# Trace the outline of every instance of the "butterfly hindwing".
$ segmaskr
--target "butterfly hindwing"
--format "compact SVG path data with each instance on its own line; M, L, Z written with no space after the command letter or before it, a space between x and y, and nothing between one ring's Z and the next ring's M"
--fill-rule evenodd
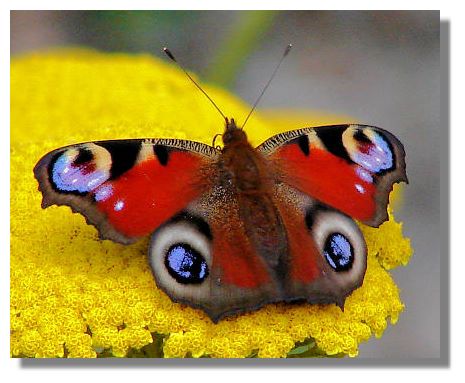
M272 137L259 146L257 150L266 156L274 164L279 180L344 213L371 226L378 226L387 219L386 209L390 192L394 183L407 180L405 168L405 153L402 145L398 139L390 133L382 129L370 126L352 124L300 129L276 135Z
M348 216L336 210L285 184L281 184L276 187L276 204L279 209L286 231L287 249L288 274L284 276L285 296L285 301L305 301L311 303L334 303L343 306L346 297L355 289L361 285L365 274L367 250L363 236L355 222Z
M82 143L58 149L44 156L36 165L34 172L43 195L42 207L53 205L69 205L73 211L83 214L88 222L97 227L100 237L123 243L130 243L152 232L163 222L171 217L204 192L212 162L218 154L216 149L207 145L190 141L163 139L158 140L146 139L131 139Z
M217 185L202 197L188 205L186 209L158 228L153 234L149 252L150 264L158 286L169 295L173 301L187 304L204 310L214 322L226 316L241 312L255 310L267 303L280 300L280 286L273 271L259 254L247 235L245 226L240 218L240 207L234 195L227 192Z

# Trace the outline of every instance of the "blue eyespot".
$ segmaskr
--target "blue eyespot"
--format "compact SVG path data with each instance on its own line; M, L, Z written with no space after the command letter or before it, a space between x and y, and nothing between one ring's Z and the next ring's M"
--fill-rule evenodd
M165 258L165 265L170 275L178 282L184 284L198 284L203 282L208 275L208 266L206 261L200 253L187 244L182 243L171 246L168 251Z
M357 131L354 135L354 139L358 140L358 150L351 154L352 160L370 172L377 174L389 170L393 168L395 160L393 151L388 142L381 134L372 131L372 137L370 140L362 131Z
M327 239L324 248L324 254L328 262L333 269L338 272L341 271L345 271L349 270L352 266L354 259L354 253L352 245L346 237L339 233L332 233Z
M89 149L83 148L71 149L62 153L51 165L53 166L51 173L54 186L61 192L69 192L86 193L93 190L106 181L109 177L107 169L98 169L94 162L93 154ZM78 151L76 156L76 151Z

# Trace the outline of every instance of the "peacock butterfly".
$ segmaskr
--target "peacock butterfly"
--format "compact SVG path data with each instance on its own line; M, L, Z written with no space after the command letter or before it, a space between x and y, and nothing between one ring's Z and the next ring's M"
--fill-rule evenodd
M376 228L386 220L388 197L394 183L407 181L404 149L400 141L389 132L372 126L353 124L298 129L275 135L255 148L251 146L243 129L237 126L235 120L226 118L222 148L181 139L136 139L88 142L60 148L45 155L33 169L43 195L42 208L52 205L67 205L97 228L100 237L127 245L151 233L148 258L157 284L171 299L204 310L215 323L227 315L255 310L271 302L335 303L342 307L347 296L362 284L366 268L367 252L365 240L354 219ZM167 49L166 54L176 61Z

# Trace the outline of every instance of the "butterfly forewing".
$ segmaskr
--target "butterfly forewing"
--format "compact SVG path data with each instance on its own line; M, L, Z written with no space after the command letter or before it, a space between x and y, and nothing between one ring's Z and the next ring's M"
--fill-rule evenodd
M279 180L344 213L371 226L378 226L387 219L387 206L389 193L396 182L407 181L405 166L405 154L403 146L397 138L383 129L369 126L352 124L300 129L279 134L272 137L256 148L274 164Z
M97 227L100 237L123 243L129 243L152 232L162 223L204 192L214 160L218 154L217 150L205 144L181 140L171 140L135 139L92 142L73 145L56 150L44 156L35 167L34 172L43 195L43 208L52 205L68 205L76 212L83 214L89 223Z

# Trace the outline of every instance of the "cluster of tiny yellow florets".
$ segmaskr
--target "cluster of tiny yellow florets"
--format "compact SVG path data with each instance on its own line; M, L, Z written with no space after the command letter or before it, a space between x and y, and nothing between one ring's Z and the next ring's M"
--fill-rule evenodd
M400 225L392 218L378 229L362 227L369 247L368 266L363 285L346 300L344 311L334 305L299 305L271 304L256 312L230 317L214 325L203 312L173 302L157 288L146 259L147 239L130 246L98 240L96 230L86 224L84 218L63 207L40 208L41 198L32 170L38 159L45 153L58 147L82 141L122 138L163 137L186 138L211 143L211 138L224 127L213 109L176 69L148 56L109 55L86 51L64 51L25 56L12 60L11 82L11 355L26 357L95 357L107 353L121 357L152 344L155 334L164 334L163 352L165 357L201 356L222 357L244 357L255 354L260 357L285 357L297 344L311 338L325 355L357 355L358 344L373 335L381 336L389 318L394 324L403 308L398 289L386 269L406 263L411 253L409 242L403 238ZM258 143L284 126L256 115L249 124L251 140ZM246 116L247 107L222 90L206 87L211 96L231 115Z

